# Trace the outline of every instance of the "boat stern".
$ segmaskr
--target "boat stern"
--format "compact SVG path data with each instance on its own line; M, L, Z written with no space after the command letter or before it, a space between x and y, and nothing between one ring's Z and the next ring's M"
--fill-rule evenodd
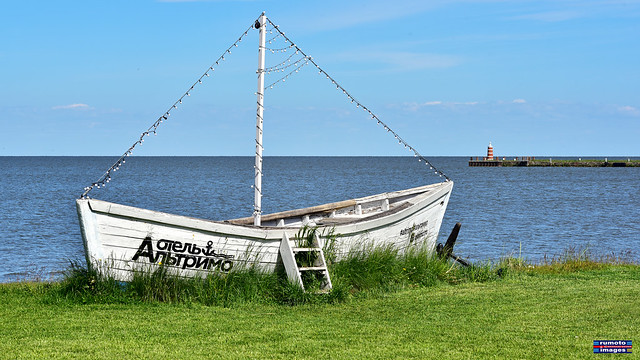
M78 199L76 202L76 206L81 232L85 252L85 256L88 266L96 265L104 259L101 248L97 224L96 215L92 210L88 199Z

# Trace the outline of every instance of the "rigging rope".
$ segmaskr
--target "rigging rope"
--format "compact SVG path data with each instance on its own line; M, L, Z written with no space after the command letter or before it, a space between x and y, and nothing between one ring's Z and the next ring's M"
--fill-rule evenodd
M303 57L299 59L292 63L290 59L294 56L299 54L297 52L289 56L289 58L279 64L265 69L266 74L270 74L272 72L281 72L285 71L285 69L298 64L303 61L308 59L307 57ZM288 64L284 64L287 63L288 61Z
M280 48L264 48L272 53L279 52L285 52L289 49L295 48L296 52L277 65L264 69L265 73L278 72L284 72L287 68L295 67L291 72L265 87L265 90L270 89L275 85L284 81L302 68L310 63L318 70L319 74L323 75L335 85L337 90L341 90L351 102L356 104L356 108L361 108L388 132L392 134L399 144L409 149L420 162L424 162L435 174L445 178L445 181L450 181L449 177L436 168L413 147L411 146L369 109L357 100L310 57L292 41L267 17L267 23L271 24L270 35L275 30L277 34L269 40L269 44L281 37L290 45ZM184 94L180 97L145 131L141 134L139 138L99 179L85 188L80 198L84 199L88 197L89 192L95 188L101 188L111 181L111 174L119 169L126 161L126 157L130 156L135 148L143 143L146 136L157 135L157 130L160 124L170 116L170 112L181 104L184 98L190 96L195 87L203 82L202 80L210 76L215 71L215 67L225 60L225 56L231 53L231 49L236 47L254 26L255 21L237 40L222 53L218 58L189 88ZM299 54L303 56L291 63L292 58Z
M150 136L151 133L157 136L157 130L160 124L169 117L172 110L177 108L184 98L191 95L191 93L197 85L202 84L203 80L208 77L215 71L215 67L225 60L225 56L231 53L231 49L235 48L249 32L253 27L253 23L239 38L220 55L216 61L212 64L207 69L182 96L171 105L168 110L163 113L149 128L140 135L140 137L100 178L89 186L85 187L80 199L88 198L88 193L95 188L105 187L104 186L111 181L111 174L119 169L126 161L126 157L130 156L135 148L143 143L146 136Z
M348 92L334 79L313 60L313 58L308 55L281 31L277 25L267 18L268 23L271 24L272 30L274 30L287 42L291 44L283 49L296 48L296 55L298 52L304 56L302 59L308 60L301 66L277 81L265 88L265 90L271 88L276 84L287 79L292 73L297 72L303 66L308 64L309 62L315 66L320 75L324 75L335 85L337 90L341 90L353 104L354 102L357 108L361 108L374 120L388 132L392 134L399 144L410 150L418 160L420 162L424 162L425 165L437 175L445 178L445 181L450 181L449 177L437 168L417 151L415 148L410 145L376 115L369 109L357 100Z
M287 67L298 64L304 60L306 60L305 62L300 65L299 65L291 71L289 73L278 80L265 87L265 91L267 89L271 89L278 83L286 81L286 79L290 76L295 73L298 73L300 69L306 65L308 65L310 58L306 57L304 57L293 63L279 69L276 70L280 71L284 71ZM271 72L266 72L269 73Z

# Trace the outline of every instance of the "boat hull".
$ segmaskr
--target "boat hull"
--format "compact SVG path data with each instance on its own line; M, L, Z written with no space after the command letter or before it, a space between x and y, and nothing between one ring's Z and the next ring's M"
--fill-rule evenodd
M346 256L352 250L372 246L392 246L402 251L408 248L426 246L430 249L434 249L453 184L451 181L390 193L381 194L334 204L263 216L274 225L268 226L245 225L247 219L240 219L223 222L204 220L159 212L91 199L77 199L77 207L87 262L121 281L128 281L136 270L155 269L162 265L183 276L204 276L210 273L225 272L253 266L264 271L275 271L281 261L279 249L284 238L294 239L302 227L315 228L330 258L338 260Z

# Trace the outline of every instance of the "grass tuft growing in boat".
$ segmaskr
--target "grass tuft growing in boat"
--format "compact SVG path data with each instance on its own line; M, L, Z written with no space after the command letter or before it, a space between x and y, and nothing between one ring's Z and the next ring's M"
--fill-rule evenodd
M441 284L455 284L467 282L484 282L499 278L498 269L489 265L474 265L466 269L445 260L440 259L427 249L412 248L401 251L392 247L380 247L365 246L350 252L344 260L328 265L334 288L327 293L306 292L288 282L284 273L264 273L253 267L236 270L226 273L216 273L200 278L183 277L171 272L167 267L140 269L135 272L130 282L118 282L108 272L84 267L78 262L72 262L62 281L55 283L50 292L50 301L67 301L77 303L195 303L211 306L229 306L251 303L297 305L344 302L353 297L374 296L409 288L435 286ZM307 288L313 290L313 279L309 279L311 283Z
M171 272L167 267L139 269L128 283L117 281L108 272L84 267L84 263L71 262L61 281L47 283L46 287L40 288L46 302L119 304L142 303L175 303L230 307L245 304L274 304L293 305L339 303L354 298L376 297L407 289L495 281L513 274L558 274L605 269L616 264L632 264L630 254L595 256L587 250L568 249L558 256L546 257L540 264L531 264L521 257L507 257L496 263L489 262L463 267L454 262L442 259L426 248L409 248L402 250L390 246L378 247L364 245L351 251L343 260L328 264L334 289L326 293L305 292L299 287L288 282L285 273L265 273L254 267L235 269L228 273L216 273L200 278L183 277ZM313 289L312 285L306 287Z
M603 269L616 264L629 264L633 254L607 254L597 257L588 250L571 248L556 256L546 257L538 264L531 264L520 255L507 257L496 263L486 262L464 267L454 262L440 258L427 247L410 247L402 250L392 246L375 246L364 244L358 248L353 249L339 262L328 262L333 289L326 293L305 292L299 287L288 282L284 272L266 273L253 266L224 273L214 273L201 278L184 277L164 267L138 269L128 283L118 281L105 270L84 267L81 262L71 262L62 280L47 287L48 300L53 302L92 303L194 303L210 306L221 306L228 307L240 304L280 304L293 305L343 302L355 297L373 297L406 289L494 281L506 277L510 273L562 273ZM295 238L296 246L314 246L317 238L313 228L304 228ZM307 290L319 289L322 279L303 279ZM312 265L315 259L299 259L307 265Z
M161 266L155 269L137 269L129 282L121 282L116 280L107 272L81 266L73 262L51 296L57 300L85 303L133 303L137 302L152 303L156 302L169 303L200 303L204 305L230 306L234 304L257 302L263 303L276 302L285 302L291 291L288 283L282 281L277 274L267 274L251 268L234 271L224 274L213 274L200 278L183 277L170 271L167 267Z

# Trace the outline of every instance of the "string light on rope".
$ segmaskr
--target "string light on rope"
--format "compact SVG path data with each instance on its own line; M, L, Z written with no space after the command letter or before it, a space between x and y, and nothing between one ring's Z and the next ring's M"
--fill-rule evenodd
M276 35L266 41L270 44L282 35L279 33L276 34Z
M323 75L335 85L337 90L341 90L351 102L356 104L356 108L362 108L363 111L367 112L372 119L376 121L377 124L382 126L388 132L392 134L399 144L410 150L418 160L420 163L424 162L427 167L437 175L445 178L445 181L450 181L449 177L439 170L404 140L386 124L375 115L372 111L362 104L356 99L323 69L308 55L292 41L268 18L266 19L271 26L271 31L275 30L285 41L291 44L288 48L295 48L296 52L302 54L307 61L302 66L308 64L309 62L315 66L319 75ZM269 86L269 88L281 81L285 81L286 79L291 73Z
M291 67L295 67L288 74L266 87L271 88L278 83L283 82L293 74L299 72L301 68L311 63L317 68L318 74L324 76L353 103L359 108L367 112L376 123L392 134L399 143L413 152L419 162L423 162L438 175L449 181L448 177L434 166L376 116L372 111L360 103L310 57L305 53L278 28L271 20L267 18L268 25L270 25L269 34L277 33L268 41L271 43L282 38L288 45L281 48L265 48L273 53L282 52L295 48L295 52L278 65L262 70L268 73L275 72L282 72ZM132 154L136 147L143 144L145 136L157 135L157 129L162 122L168 119L172 110L177 108L184 98L190 96L196 86L203 83L203 79L209 77L215 70L214 66L218 66L224 60L226 55L231 53L231 49L237 47L242 40L253 28L253 24L232 44L223 53L196 81L189 89L170 106L168 110L153 123L140 137L97 181L86 187L80 198L88 198L88 193L94 188L101 188L111 181L111 173L117 171L125 163L124 159ZM303 56L292 63L293 57L300 54Z
M291 45L281 48L270 48L266 47L265 49L271 51L272 53L279 52L285 52L289 49L294 47L295 45L292 43ZM283 35L284 37L284 34Z
M303 63L299 65L286 75L276 81L265 87L265 89L271 89L277 84L281 82L285 82L287 78L288 78L295 73L298 73L301 68L302 68L310 62L308 62L309 58L304 58L299 61L306 60L308 60Z
M276 65L267 68L264 70L268 73L282 67L291 62L292 57L293 57L299 54L299 53L297 50L296 52L292 54L286 59L280 63Z
M191 96L191 91L193 91L196 86L203 83L203 79L210 76L210 72L214 72L214 65L218 66L220 61L225 61L225 54L231 54L231 49L238 46L244 37L248 35L249 31L253 29L253 22L232 45L228 47L218 59L210 66L207 69L183 95L169 107L169 109L161 116L145 131L141 134L140 138L122 154L111 167L96 181L85 187L83 192L80 197L82 199L88 198L89 192L94 188L99 188L104 187L110 182L112 178L111 174L119 169L125 162L125 158L131 155L136 147L143 144L145 136L149 136L152 133L157 136L157 129L160 124L170 116L170 112L174 109L177 109L178 104L182 104L182 101L185 96Z
M285 65L278 64L277 66L266 68L265 71L268 75L269 74L273 72L283 72L288 68L299 65L301 62L306 61L309 59L305 57L303 57L293 62L291 62L290 58L287 60L289 63Z

